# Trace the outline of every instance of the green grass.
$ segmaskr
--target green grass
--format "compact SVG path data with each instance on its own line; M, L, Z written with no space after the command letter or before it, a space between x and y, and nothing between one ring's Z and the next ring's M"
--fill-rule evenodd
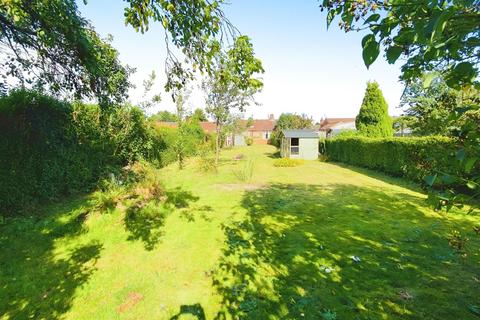
M90 212L89 198L71 199L25 217L7 220L0 228L0 319L323 319L365 319L476 319L468 307L480 304L480 237L473 232L473 226L480 224L479 217L457 212L447 214L433 212L424 203L425 196L407 182L363 170L308 160L301 166L290 168L274 168L274 148L267 146L253 146L224 151L218 174L201 172L193 159L182 172L174 164L157 172L165 184L171 207L144 207L143 214L116 209L103 214ZM454 229L470 238L466 247L466 257L462 257L451 248L446 237ZM253 170L250 179L240 179L238 173L250 160ZM233 160L238 153L245 154L244 161ZM360 262L353 261L352 256L360 257Z

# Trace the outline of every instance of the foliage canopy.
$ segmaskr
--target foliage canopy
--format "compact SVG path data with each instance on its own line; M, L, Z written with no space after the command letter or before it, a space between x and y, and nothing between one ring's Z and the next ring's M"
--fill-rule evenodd
M346 31L359 30L365 30L369 33L362 39L363 59L368 68L378 57L383 46L387 62L394 64L402 55L405 59L402 68L402 79L408 82L421 76L426 72L434 70L443 72L449 86L458 88L466 84L478 83L480 47L480 13L478 0L450 0L442 1L420 0L393 0L389 1L379 0L322 0L321 10L327 9L327 25L330 25L336 16L340 18L339 26Z

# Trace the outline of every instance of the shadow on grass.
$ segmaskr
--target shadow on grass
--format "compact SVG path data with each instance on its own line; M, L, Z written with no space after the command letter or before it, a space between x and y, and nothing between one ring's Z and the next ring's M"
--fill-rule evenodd
M471 224L458 220L455 224L441 216L426 215L421 209L422 203L420 199L404 193L386 193L372 188L338 185L327 188L313 185L293 184L273 184L267 188L245 192L241 205L247 212L244 220L231 222L223 226L226 237L226 247L212 282L223 299L223 312L230 314L234 319L322 319L337 314L337 319L372 319L389 318L428 319L469 318L468 304L478 303L478 285L471 279L480 272L478 254L470 255L470 259L462 260L449 246L445 238L447 230L454 228L464 233L471 231ZM479 247L479 240L470 244Z
M142 241L146 250L154 250L164 234L164 225L167 217L173 210L178 210L181 216L190 221L195 221L195 212L200 211L202 218L206 211L210 210L210 207L192 208L191 205L200 199L189 191L184 190L180 188L176 188L165 192L166 199L153 199L149 201L136 201L126 208L126 213L124 221L124 225L129 234L127 239L131 241Z
M205 320L206 318L205 313L203 308L200 304L196 303L198 304L188 305L181 305L179 313L178 313L169 319L172 320L176 320L183 319L185 315L186 316L190 316L195 317L195 319L201 320Z
M274 152L271 152L265 153L266 156L270 158L275 159L281 158L281 154L279 150L278 150Z
M74 245L66 255L55 256L55 242L62 238L74 238L82 234L83 230L82 224L86 214L86 200L78 200L66 207L57 206L57 210L47 217L24 218L15 218L5 225L0 226L0 287L0 317L12 319L61 319L71 307L76 289L86 283L95 270L95 262L100 256L102 245L97 242Z

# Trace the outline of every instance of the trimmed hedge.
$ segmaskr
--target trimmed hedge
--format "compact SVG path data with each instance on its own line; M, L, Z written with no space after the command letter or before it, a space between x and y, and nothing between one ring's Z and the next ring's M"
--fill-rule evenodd
M336 161L380 171L395 176L401 176L416 181L422 181L429 174L431 174L433 167L437 170L451 174L461 174L460 162L456 160L456 154L458 147L454 139L443 137L374 138L360 137L351 137L345 138L326 139L325 144L326 154L329 160Z

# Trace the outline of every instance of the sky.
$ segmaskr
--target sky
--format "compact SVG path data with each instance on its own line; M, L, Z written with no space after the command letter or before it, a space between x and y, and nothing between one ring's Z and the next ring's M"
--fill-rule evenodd
M232 0L224 9L228 18L242 33L250 37L254 46L256 56L261 59L265 70L263 75L264 89L255 99L261 104L247 108L246 117L252 115L256 118L265 118L270 114L279 115L286 112L307 114L317 121L325 117L355 117L358 113L368 81L374 80L378 82L388 104L390 115L398 115L402 113L398 106L404 86L399 82L400 64L389 65L381 55L368 70L362 60L361 40L364 34L356 32L344 33L335 23L327 30L325 13L320 12L318 0ZM137 103L142 100L142 82L153 69L157 75L155 91L161 92L162 102L147 112L154 113L160 110L174 111L175 107L170 95L162 90L165 80L164 64L166 52L163 33L160 25L155 25L146 34L136 33L131 26L125 26L122 3L118 0L88 0L86 5L79 1L79 10L93 25L101 36L113 35L113 46L120 52L120 61L137 69L131 80L137 87L129 92L131 103ZM187 106L192 109L205 106L203 95L195 86Z

